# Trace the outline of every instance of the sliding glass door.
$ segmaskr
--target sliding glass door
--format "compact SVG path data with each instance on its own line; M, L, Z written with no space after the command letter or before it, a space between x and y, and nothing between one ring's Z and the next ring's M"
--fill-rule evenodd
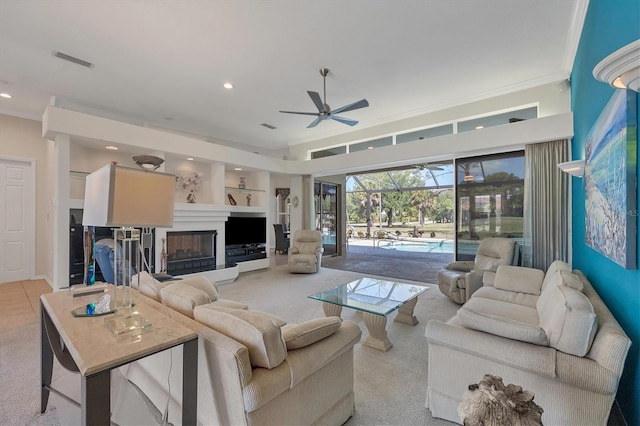
M456 160L457 177L456 182L456 260L474 260L480 240L488 237L499 236L513 239L522 245L523 231L524 169L524 151L460 159Z
M337 236L338 223L339 185L330 183L315 181L314 186L315 214L315 225L317 230L321 231L324 250L323 256L338 255L338 234Z

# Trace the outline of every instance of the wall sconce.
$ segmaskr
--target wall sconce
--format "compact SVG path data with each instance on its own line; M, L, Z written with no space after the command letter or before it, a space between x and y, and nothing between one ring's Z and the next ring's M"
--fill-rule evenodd
M640 38L614 52L605 58L594 67L593 74L596 79L607 83L615 88L622 89L627 88L632 90L638 92L640 88Z
M585 160L576 160L572 161L560 163L556 166L564 172L576 177L581 178L583 177L585 164Z

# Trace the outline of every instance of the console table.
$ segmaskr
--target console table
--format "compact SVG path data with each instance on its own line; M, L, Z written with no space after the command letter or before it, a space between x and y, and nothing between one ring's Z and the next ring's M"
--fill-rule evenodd
M72 310L95 301L97 296L73 297L69 290L42 295L40 299L41 311L41 412L46 411L50 390L69 400L70 398L51 387L54 354L64 368L81 373L81 421L83 425L110 424L110 375L111 370L145 357L176 346L183 345L183 382L182 407L183 425L195 425L197 414L197 389L198 337L197 333L181 325L163 313L140 302L136 307L142 316L152 323L150 330L140 335L117 339L104 324L105 319L112 315L79 318L72 315Z

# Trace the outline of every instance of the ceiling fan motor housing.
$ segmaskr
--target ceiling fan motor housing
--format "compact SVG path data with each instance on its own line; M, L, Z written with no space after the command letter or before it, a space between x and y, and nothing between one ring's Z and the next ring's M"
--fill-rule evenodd
M326 101L326 77L330 72L328 68L321 68L319 71L323 79L324 98L322 100L317 92L307 91L307 92L319 112L315 113L294 111L279 111L282 113L317 116L316 118L307 128L315 127L321 121L329 118L350 126L354 126L359 122L356 120L349 119L335 115L337 113L345 112L370 106L369 105L367 99L364 99L341 107L332 112L331 108Z

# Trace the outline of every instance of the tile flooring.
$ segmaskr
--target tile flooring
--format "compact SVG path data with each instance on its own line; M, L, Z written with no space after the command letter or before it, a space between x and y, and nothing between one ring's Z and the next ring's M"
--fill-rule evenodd
M39 320L39 298L41 294L47 293L51 293L52 289L45 280L27 280L0 284L0 333L8 331Z

